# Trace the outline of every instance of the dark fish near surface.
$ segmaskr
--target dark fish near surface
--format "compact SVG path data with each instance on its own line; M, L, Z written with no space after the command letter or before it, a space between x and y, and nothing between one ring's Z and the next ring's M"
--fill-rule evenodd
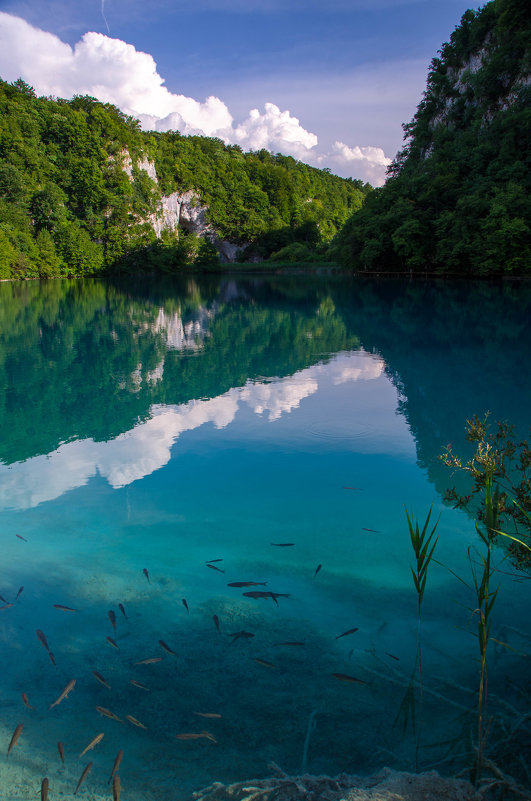
M144 690L149 691L149 688L139 682L135 680L131 679L130 682L132 685L136 687Z
M108 689L112 689L108 683L102 675L96 671L92 671L93 674L96 679L104 686Z
M272 644L275 646L304 646L305 644L304 642L296 641L286 641L288 642L282 642Z
M119 603L118 606L118 607L120 610L125 619L128 619L123 604Z
M159 641L158 640L159 644L167 653L174 655L176 655L176 651L175 653L164 641L160 640Z
M118 770L122 760L123 756L124 753L122 749L120 749L115 759L113 767L108 782L109 785L114 775Z
M136 665L144 665L156 663L162 661L162 657L152 657L133 663Z
M119 647L115 641L109 636L107 636L106 639L109 644L113 647L118 650L120 650Z
M217 559L207 560L206 563L207 564L211 563L225 561L221 558L219 558Z
M314 578L318 574L322 567L322 564L319 564L316 569L314 574Z
M219 619L217 615L213 615L213 621L218 632L220 632L220 624Z
M41 801L48 801L48 799L49 781L47 777L42 780L41 787Z
M388 656L392 658L397 661L400 661L399 657L396 656L388 652L385 652L387 656Z
M227 635L233 638L232 642L234 642L239 639L242 638L247 639L251 638L255 636L253 633L247 632L242 630L242 631Z
M116 616L113 610L109 610L108 612L108 616L114 631L116 631Z
M120 778L118 774L117 773L114 777L113 782L113 801L120 801L120 791L121 789Z
M23 591L24 590L24 586L21 586L18 591L16 596L14 600L16 602Z
M16 538L17 537L22 540L26 542L27 542L27 539L21 535L20 534L16 534Z
M267 599L271 598L278 605L277 597L290 597L290 594L275 593L271 591L251 591L243 593L243 596L248 597L255 599Z
M61 703L61 701L68 697L69 694L73 689L76 683L75 679L70 680L58 698L49 706L49 710Z
M341 681L348 683L368 684L368 682L362 680L345 674L337 673L330 674L335 678Z
M57 745L59 755L63 764L64 764L65 760L64 750L63 746L61 742L58 742Z
M0 600L2 603L6 604L8 603L6 599L1 595L0 596Z
M148 571L145 567L143 570L143 573L150 584L150 579Z
M96 706L96 709L100 715L104 716L117 721L120 722L124 722L119 717L109 710L105 708L100 706Z
M32 709L34 709L35 708L31 705L30 704L26 693L24 692L23 691L21 695L23 702L27 708Z
M59 610L72 612L76 612L77 610L73 608L64 605L58 604L54 604L53 607Z
M289 547L294 546L294 543L270 543L271 546L282 547Z
M50 650L48 653L50 660L54 666L56 666L55 657L54 659L54 655Z
M17 742L23 729L23 724L18 724L15 729L10 742L7 753L7 757L9 754Z
M105 733L101 733L95 737L80 754L79 757L80 758L86 753L90 750L92 750L103 738Z
M36 630L36 634L39 640L45 649L50 653L50 649L45 636L43 632L40 630Z
M348 630L341 634L337 636L336 635L336 639L342 638L342 637L355 633L357 630L358 632L358 627L356 627L349 630Z
M131 723L134 725L143 729L147 729L147 727L131 715L126 715L126 719Z
M363 527L362 530L369 532L376 533L381 533L379 530L375 530L371 528L367 528Z
M186 599L183 598L182 600L182 604L183 604L188 614L189 614L189 608Z
M254 658L254 661L261 665L265 666L269 668L275 668L276 666L272 663L265 660L263 660L259 658Z
M267 582L240 581L242 582L234 582L227 584L227 586L240 588L254 586L266 586Z
M225 573L225 571L218 567L213 564L207 563L206 566L221 573Z
M91 769L93 764L94 763L90 762L88 764L83 771L80 778L78 783L74 792L74 795L76 795Z

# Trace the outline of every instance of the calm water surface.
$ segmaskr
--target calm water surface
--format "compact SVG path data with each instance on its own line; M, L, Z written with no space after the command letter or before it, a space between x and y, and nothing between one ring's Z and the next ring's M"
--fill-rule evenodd
M423 626L424 710L415 716L422 733L419 765L451 772L465 766L478 678L473 594L454 574L471 581L466 549L478 546L472 519L442 504L443 490L459 481L436 459L448 442L465 454L464 422L475 413L511 420L522 437L529 428L531 291L527 285L347 280L299 277L275 279L214 278L124 283L65 281L0 285L0 490L2 565L0 576L2 658L0 735L6 752L15 726L24 724L20 740L0 768L0 795L5 800L36 797L43 775L55 794L70 797L87 762L94 764L78 797L109 799L107 781L118 749L125 750L120 775L126 801L172 801L208 784L268 775L271 760L290 773L372 772L384 765L414 770L416 736L407 691L416 655L416 600L409 565L413 562L403 505L423 521L430 507L440 516L438 553L427 583ZM491 648L489 682L490 709L511 725L511 711L529 711L529 583L505 560L492 634L515 649ZM76 688L58 706L48 709L72 678ZM99 732L104 740L80 759L79 754ZM519 731L519 749L529 754L531 740ZM243 593L279 592L277 601ZM177 739L176 735L206 732L212 737ZM43 631L54 660L37 637ZM358 680L344 683L332 674L344 674ZM233 582L257 582L256 586L230 587ZM99 715L98 705L121 719ZM56 748L64 745L64 766Z

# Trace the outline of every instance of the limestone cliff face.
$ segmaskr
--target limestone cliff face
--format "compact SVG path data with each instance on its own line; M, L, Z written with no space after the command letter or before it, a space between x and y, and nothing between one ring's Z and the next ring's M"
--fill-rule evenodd
M238 251L243 246L220 238L207 218L208 207L201 203L200 197L192 189L181 193L177 192L161 196L159 207L148 219L149 224L153 227L157 237L161 237L163 231L170 231L175 232L181 229L207 239L212 242L218 251L222 262L234 262ZM150 160L145 155L137 161L136 168L147 173L149 178L158 186L158 178L154 162ZM120 152L120 159L122 168L132 182L134 181L133 162L127 150Z

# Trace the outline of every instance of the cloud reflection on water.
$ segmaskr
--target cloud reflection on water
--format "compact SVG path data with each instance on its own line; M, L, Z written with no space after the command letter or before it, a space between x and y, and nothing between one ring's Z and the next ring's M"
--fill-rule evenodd
M158 470L170 461L172 447L183 432L192 431L210 422L217 429L224 429L233 422L238 412L246 406L265 421L274 422L298 408L303 400L317 393L324 385L337 386L349 382L372 381L383 376L385 364L382 359L362 351L337 354L330 362L311 366L285 378L263 382L248 381L243 387L233 388L218 397L204 400L193 400L185 404L173 406L152 406L150 419L111 440L98 442L91 439L77 440L66 443L47 455L41 455L8 466L0 465L0 508L25 509L59 497L65 492L84 485L96 474L103 476L114 489L119 489Z

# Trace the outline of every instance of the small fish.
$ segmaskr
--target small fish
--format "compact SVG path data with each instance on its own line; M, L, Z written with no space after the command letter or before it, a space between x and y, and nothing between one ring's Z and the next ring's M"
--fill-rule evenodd
M7 753L7 757L9 754L17 742L23 729L23 724L18 724L15 729L10 742Z
M21 586L18 591L16 596L14 600L14 602L16 602L23 591L24 590L24 586Z
M48 653L50 660L54 666L56 666L55 657L54 659L54 655L50 650Z
M2 610L11 608L15 605L12 603L7 603L0 607Z
M289 547L294 546L294 543L270 543L271 546L280 547Z
M218 713L208 713L194 712L195 715L205 718L219 719L223 716L222 715Z
M96 745L100 743L104 736L104 733L100 733L94 738L80 754L79 757L80 758L86 753L90 750L92 750Z
M391 657L392 658L397 661L400 661L399 657L396 656L390 653L386 652L385 652L387 656Z
M35 708L31 705L30 704L26 693L24 692L23 691L21 695L23 702L27 708L32 709L34 709Z
M322 564L319 564L316 569L314 575L314 579L322 568Z
M147 729L147 727L131 715L126 715L126 719L131 723L134 725L143 729Z
M219 558L217 559L207 560L206 563L207 564L211 563L225 561L221 558Z
M68 697L69 694L73 689L76 683L76 679L71 679L68 683L58 698L49 706L49 710L61 703L61 701Z
M36 630L36 634L39 640L45 649L50 653L50 649L45 636L43 632L40 630Z
M296 641L286 641L288 642L282 642L272 644L275 646L304 646L305 644L304 642Z
M216 738L210 733L206 731L203 731L199 733L185 733L176 735L176 738L182 740L192 740L204 738L209 740L217 744Z
M83 771L80 778L78 783L74 792L74 795L76 795L91 769L93 764L94 763L90 762L88 764Z
M19 534L16 534L16 538L17 537L22 540L26 542L29 541L26 538Z
M68 606L63 605L59 604L54 604L53 607L59 610L71 612L76 612L77 610Z
M156 663L162 661L162 657L152 657L133 663L136 665L144 665Z
M149 691L149 688L139 682L135 680L131 679L130 682L132 685L136 687L144 690Z
M128 617L126 614L123 604L119 603L118 602L118 607L120 610L125 619L128 619Z
M41 787L41 801L48 801L48 799L49 781L47 777L42 780Z
M276 666L272 663L265 660L263 660L259 658L254 658L254 661L259 664L265 666L269 668L275 668Z
M228 584L226 586L239 588L255 586L266 586L267 582L240 581L242 582L233 582Z
M108 782L109 785L114 775L118 770L122 760L123 756L124 753L122 749L120 749L115 759L113 767Z
M357 631L358 631L358 627L356 627L349 630L348 630L341 634L335 637L337 638L334 639L338 639L343 637L354 633Z
M104 716L117 721L120 722L124 722L119 717L109 710L105 708L100 706L96 706L96 709L100 715Z
M61 760L64 765L65 760L64 749L62 742L59 741L57 744L58 752Z
M112 785L113 793L113 801L120 801L120 791L121 789L120 778L118 774L116 774L113 779L113 787Z
M214 614L213 617L213 621L218 632L220 632L220 624L218 616Z
M114 648L118 650L120 650L119 647L115 641L109 636L107 636L106 639L109 644Z
M108 689L111 689L111 687L104 677L99 673L96 671L92 671L93 674L96 679L104 686Z
M363 489L359 487L348 486L344 486L343 489L350 490L357 490L359 491Z
M183 598L182 601L182 603L186 610L189 615L189 608L186 599Z
M143 570L143 573L150 584L150 579L148 571L145 567Z
M348 683L355 683L364 684L364 685L368 684L367 682L362 680L345 674L337 673L330 674L335 678L341 681Z
M365 531L375 533L382 533L378 530L376 530L371 528L367 528L363 527L362 530Z
M247 632L242 630L242 631L227 635L233 638L232 642L234 642L239 639L241 638L248 639L255 636L253 633Z
M277 597L290 597L289 594L276 593L269 591L251 591L243 593L243 596L248 597L255 599L267 599L271 598L278 605Z
M1 595L0 596L0 601L5 604L8 604L7 600Z
M218 567L213 564L207 563L206 566L221 573L225 573L225 571Z
M116 616L113 610L109 610L108 612L108 616L114 631L116 631Z
M164 641L160 640L159 641L158 640L159 644L167 653L174 655L176 655L176 652L171 649Z

